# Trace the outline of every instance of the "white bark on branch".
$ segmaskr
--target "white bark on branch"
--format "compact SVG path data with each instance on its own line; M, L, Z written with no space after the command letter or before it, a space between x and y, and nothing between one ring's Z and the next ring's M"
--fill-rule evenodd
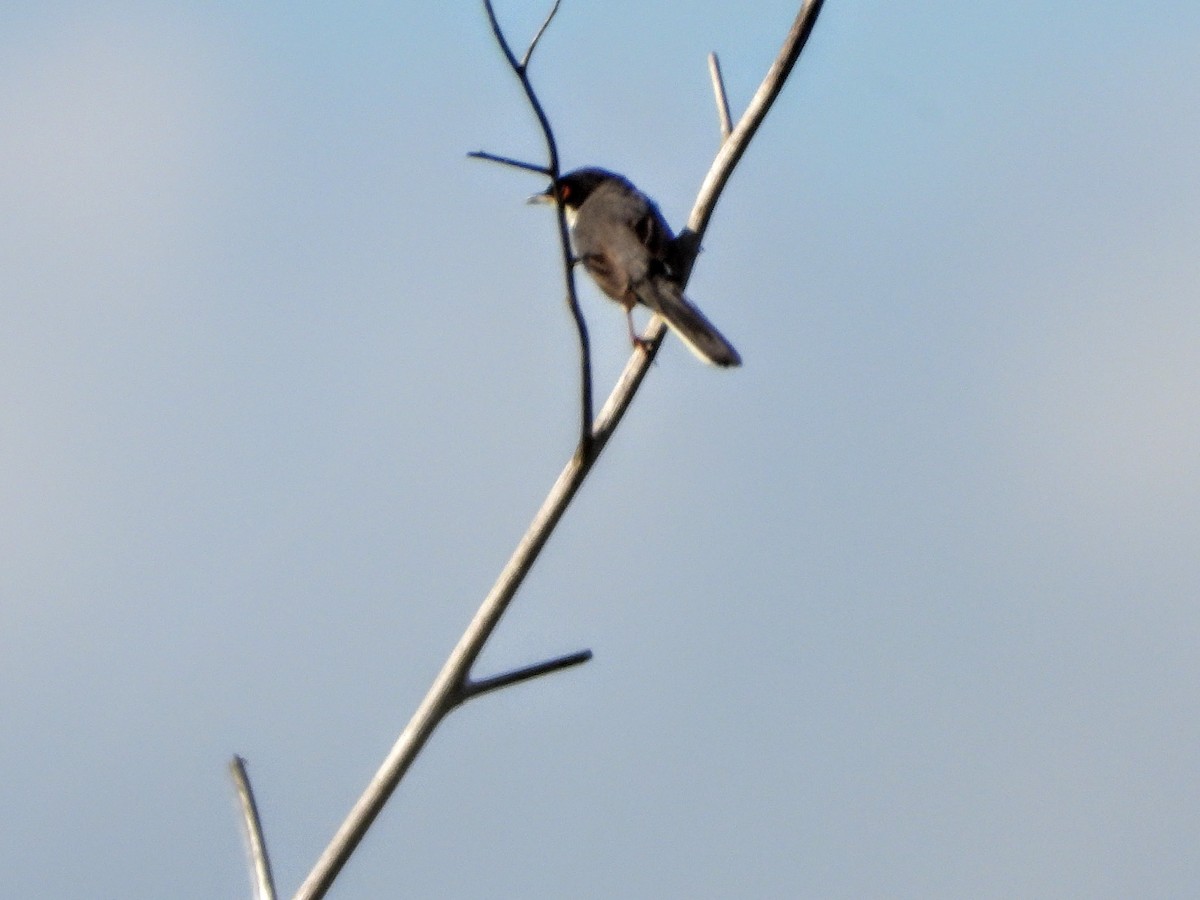
M732 123L727 94L723 80L718 57L715 52L711 52L708 57L709 67L717 110L719 126L723 142L728 139L732 131Z
M276 896L272 873L260 818L248 775L245 759L236 755L230 763L231 776L234 780L243 818L255 900L275 900Z

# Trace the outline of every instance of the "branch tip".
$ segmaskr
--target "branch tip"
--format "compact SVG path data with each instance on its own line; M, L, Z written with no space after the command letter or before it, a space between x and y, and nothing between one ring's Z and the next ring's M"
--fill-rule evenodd
M473 158L534 172L549 177L553 174L550 168L543 165L527 162L481 150L477 151L470 151L466 154L468 158Z
M561 0L555 0L553 5L537 32L536 32L519 64L519 75L524 76L535 49L555 16L561 3Z
M732 123L729 104L717 54L714 50L708 56L708 63L714 94L722 140L727 140L732 132Z
M230 763L230 769L241 808L247 843L247 847L255 899L260 900L276 900L275 888L264 836L257 806L249 778L245 759L239 755L235 755Z

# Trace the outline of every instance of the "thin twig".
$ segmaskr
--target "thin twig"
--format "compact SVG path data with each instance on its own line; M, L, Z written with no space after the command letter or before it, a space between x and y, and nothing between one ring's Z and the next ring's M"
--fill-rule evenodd
M714 94L722 140L728 139L732 130L732 124L729 103L721 72L720 65L716 52L710 52L708 59L709 68Z
M651 322L653 344L648 352L635 352L595 420L584 428L591 438L583 441L559 476L510 558L398 740L295 896L299 900L322 897L441 720L459 702L473 664L623 416L650 367L666 327L657 316ZM721 149L703 185L688 223L695 244L684 246L688 272L720 192L789 73L823 4L823 0L805 0L783 47L743 117ZM498 42L525 88L550 144L551 167L557 174L557 157L548 123L501 32L488 0L483 1ZM560 228L565 254L569 260L569 241L560 206ZM578 308L571 279L568 275L573 310ZM586 352L586 330L580 328L581 339Z
M591 650L582 650L577 652L545 661L485 679L469 680L461 686L459 704L490 692L526 681L589 661L593 655Z
M526 51L519 64L522 71L526 70L536 47L543 35L546 31L557 12L562 0L555 0L553 6L545 18L543 22L531 41Z
M547 176L552 176L549 168L543 165L521 161L513 158L497 155L482 150L468 152L467 157L484 160L538 173Z
M255 900L275 900L276 896L272 873L258 810L246 767L246 761L240 756L235 755L230 763L230 770L241 806L243 822L245 829Z

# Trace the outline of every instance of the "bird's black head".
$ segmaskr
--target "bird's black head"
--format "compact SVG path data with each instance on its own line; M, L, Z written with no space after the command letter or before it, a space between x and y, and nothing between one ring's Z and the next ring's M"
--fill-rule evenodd
M563 206L570 210L577 210L600 184L615 179L620 180L620 176L606 170L594 167L576 169L562 176L545 191L530 198L530 202L538 202L553 203L555 196L559 199Z

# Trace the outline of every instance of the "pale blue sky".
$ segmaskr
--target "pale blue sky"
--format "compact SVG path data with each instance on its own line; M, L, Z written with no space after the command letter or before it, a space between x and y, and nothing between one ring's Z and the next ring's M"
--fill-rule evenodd
M828 2L805 57L720 203L689 293L742 351L742 371L708 370L670 339L634 407L484 656L481 674L590 646L588 666L468 704L441 727L333 892L338 897L1185 897L1200 893L1200 166L1200 13L1194 5ZM0 14L0 802L2 897L242 897L249 891L226 762L235 751L249 758L283 895L293 891L393 741L573 448L576 390L575 336L560 297L552 216L523 204L537 178L464 158L474 148L537 158L538 135L475 4L7 4ZM624 170L681 224L717 146L705 54L720 51L736 114L757 84L795 13L792 3L565 2L533 66L567 163ZM628 355L620 311L584 286L601 397ZM541 4L498 3L515 36L535 28Z

